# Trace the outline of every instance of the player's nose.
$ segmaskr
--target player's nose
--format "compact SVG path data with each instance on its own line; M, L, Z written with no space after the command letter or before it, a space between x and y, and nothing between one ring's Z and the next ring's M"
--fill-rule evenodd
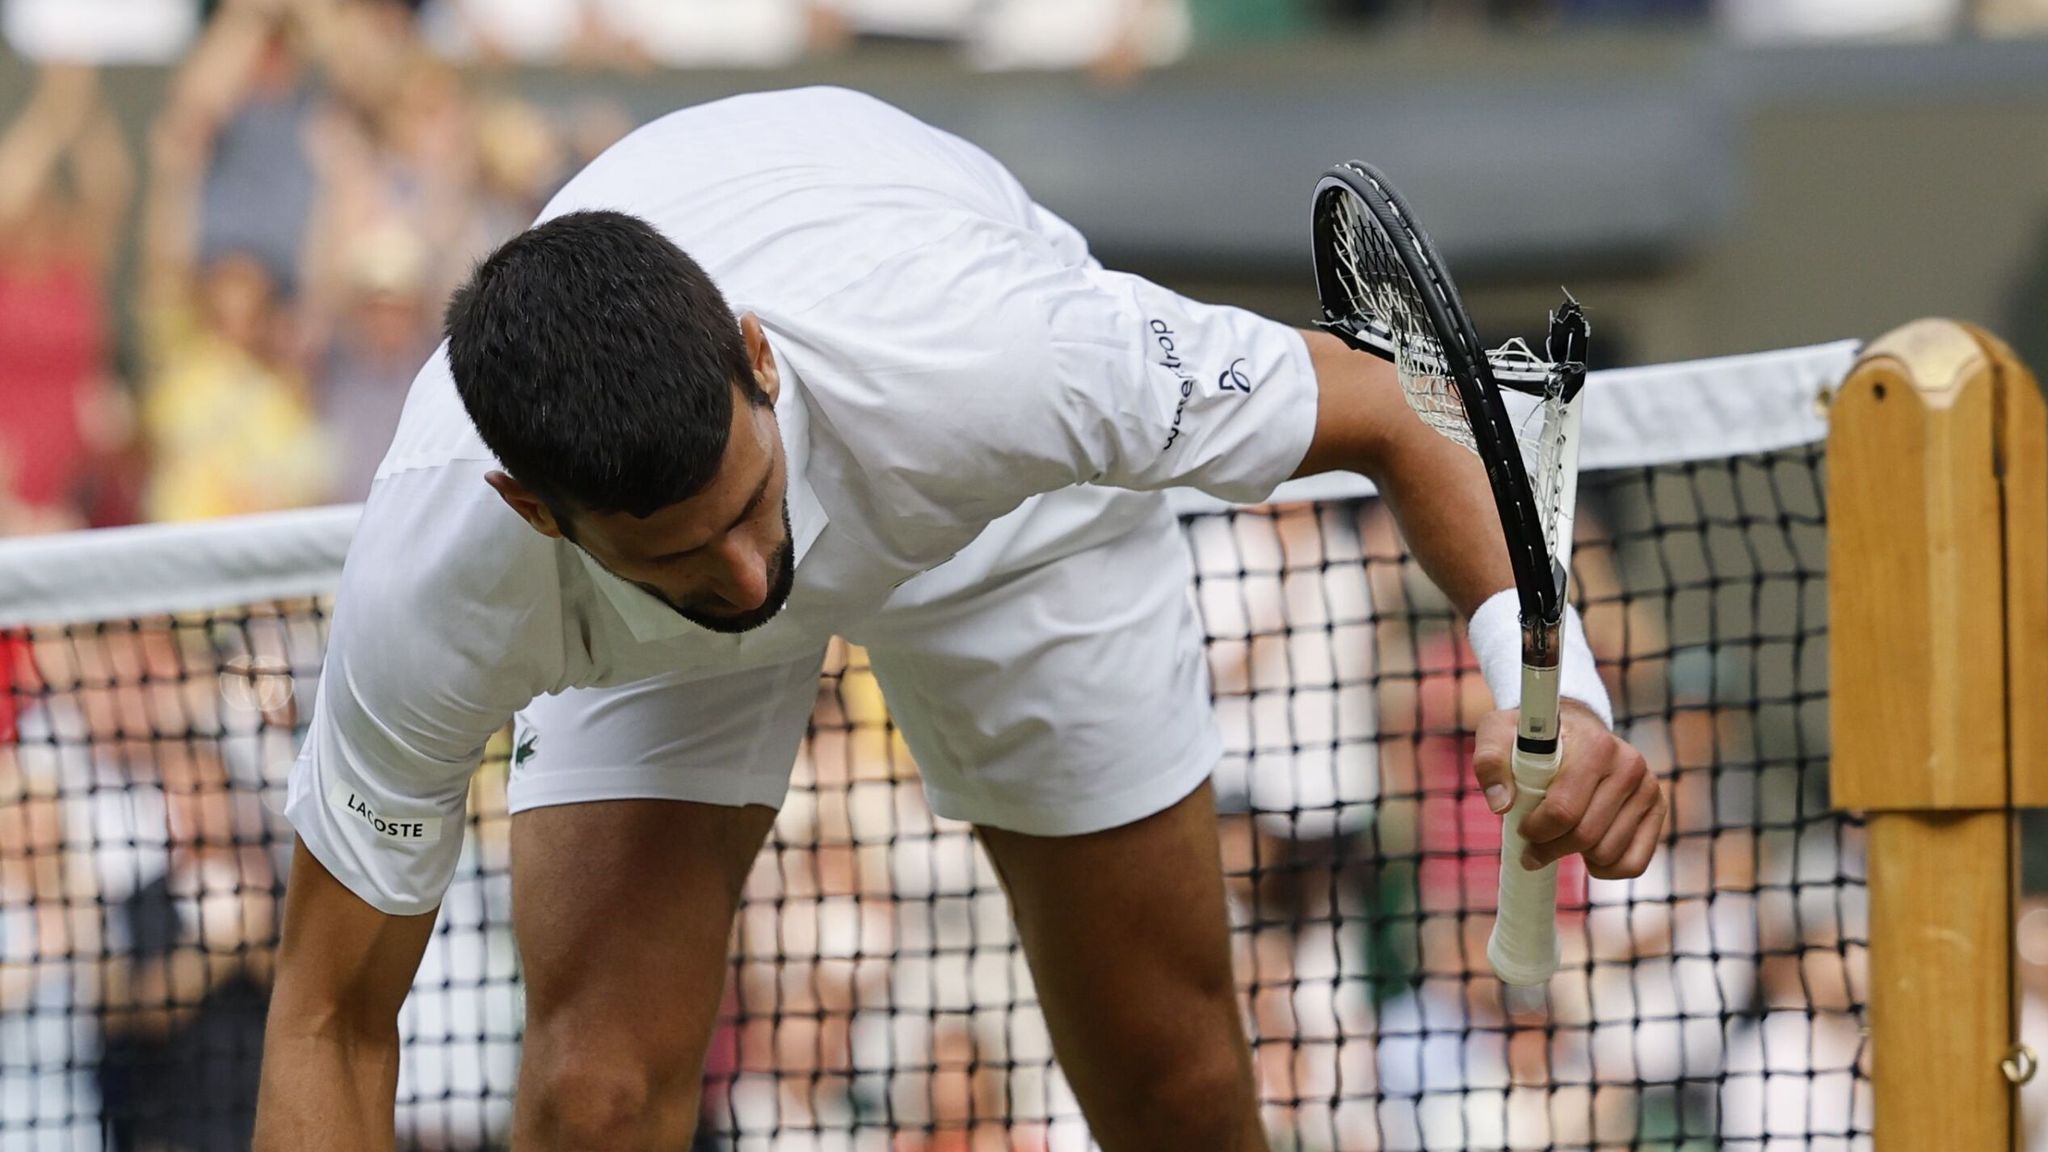
M737 611L750 611L761 608L769 594L768 554L734 534L723 541L718 548L718 574L715 589L720 598Z

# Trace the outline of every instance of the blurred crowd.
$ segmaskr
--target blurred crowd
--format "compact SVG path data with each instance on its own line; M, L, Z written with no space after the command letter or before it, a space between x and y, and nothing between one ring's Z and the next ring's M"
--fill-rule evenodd
M428 43L446 60L605 68L774 66L842 51L864 39L915 40L956 46L977 67L1102 67L1111 72L1170 59L1194 47L1304 34L1337 25L1389 21L1513 25L1693 23L1717 25L1741 39L1943 35L1966 31L1995 35L2038 33L2048 19L2042 0L405 0ZM6 0L7 36L23 52L169 62L182 53L216 0Z
M28 101L0 136L0 376L9 402L0 433L0 530L31 531L142 520L188 520L363 498L412 378L435 342L440 302L473 260L528 222L564 176L631 126L618 109L597 103L545 111L517 98L479 90L428 48L414 11L382 0L226 0L171 76L141 157L133 155L88 66L43 65ZM118 296L111 281L133 220L135 266Z

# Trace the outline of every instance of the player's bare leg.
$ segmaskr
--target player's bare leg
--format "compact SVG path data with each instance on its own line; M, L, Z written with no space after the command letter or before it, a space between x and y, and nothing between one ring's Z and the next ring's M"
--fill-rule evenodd
M980 834L1008 890L1060 1064L1071 1082L1098 1142L1109 1152L1202 1149L1206 1152L1262 1152L1267 1146L1258 1118L1250 1058L1234 983L1213 794L1207 783L1174 807L1122 828L1077 837L1041 838L984 827Z
M526 978L527 1018L513 1144L553 1152L630 1152L688 1147L696 1124L702 1070L726 972L730 929L745 878L775 817L766 806L726 807L664 800L622 800L533 809L512 818L512 868L516 930Z

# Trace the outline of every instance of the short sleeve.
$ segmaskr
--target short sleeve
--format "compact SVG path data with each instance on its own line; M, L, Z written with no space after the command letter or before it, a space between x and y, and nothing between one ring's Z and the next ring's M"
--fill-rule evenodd
M1192 487L1229 502L1261 502L1301 464L1313 437L1318 392L1306 345L1296 330L1238 308L1198 302L1128 273L1085 268L1066 277L1072 283L1047 295L1047 334L1061 390L1048 398L1047 422L1086 433L1088 481L1135 489Z
M562 661L561 607L552 544L525 526L487 490L479 468L459 466L399 473L377 482L344 569L310 727L291 775L286 813L304 844L337 879L372 906L396 916L432 911L451 880L464 835L468 785L490 738L530 699L554 686Z
M1317 392L1307 349L1298 331L1243 310L1197 302L1134 275L1103 270L1067 235L961 213L908 230L924 238L886 261L864 280L795 316L770 319L771 335L782 338L822 415L891 519L910 527L960 518L986 523L1036 494L1083 482L1139 489L1193 487L1234 502L1261 501L1299 465L1313 436Z

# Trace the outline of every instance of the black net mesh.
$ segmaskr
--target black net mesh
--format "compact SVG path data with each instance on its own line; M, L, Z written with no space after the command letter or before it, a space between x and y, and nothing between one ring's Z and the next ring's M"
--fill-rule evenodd
M1861 826L1826 809L1825 533L1818 448L1585 477L1574 585L1624 733L1667 779L1675 812L1660 854L1642 879L1610 883L1563 870L1565 962L1544 1017L1509 1018L1484 960L1500 831L1470 782L1468 731L1488 699L1448 608L1401 548L1385 508L1369 499L1193 515L1187 520L1226 756L1216 777L1240 979L1266 1121L1277 1147L1292 1149L1843 1148L1867 1146L1871 1109L1862 1029L1866 937ZM0 783L0 1149L229 1149L247 1146L289 831L277 812L322 655L324 604L256 604L151 620L45 624L1 634ZM966 827L931 816L862 652L842 649L830 660L790 797L745 892L724 1015L709 1058L701 1147L920 1150L1086 1148L1087 1130L1059 1073L995 874ZM401 1145L427 1149L503 1147L508 1140L524 1010L510 911L506 763L520 752L504 737L476 778L461 865L402 1019Z

